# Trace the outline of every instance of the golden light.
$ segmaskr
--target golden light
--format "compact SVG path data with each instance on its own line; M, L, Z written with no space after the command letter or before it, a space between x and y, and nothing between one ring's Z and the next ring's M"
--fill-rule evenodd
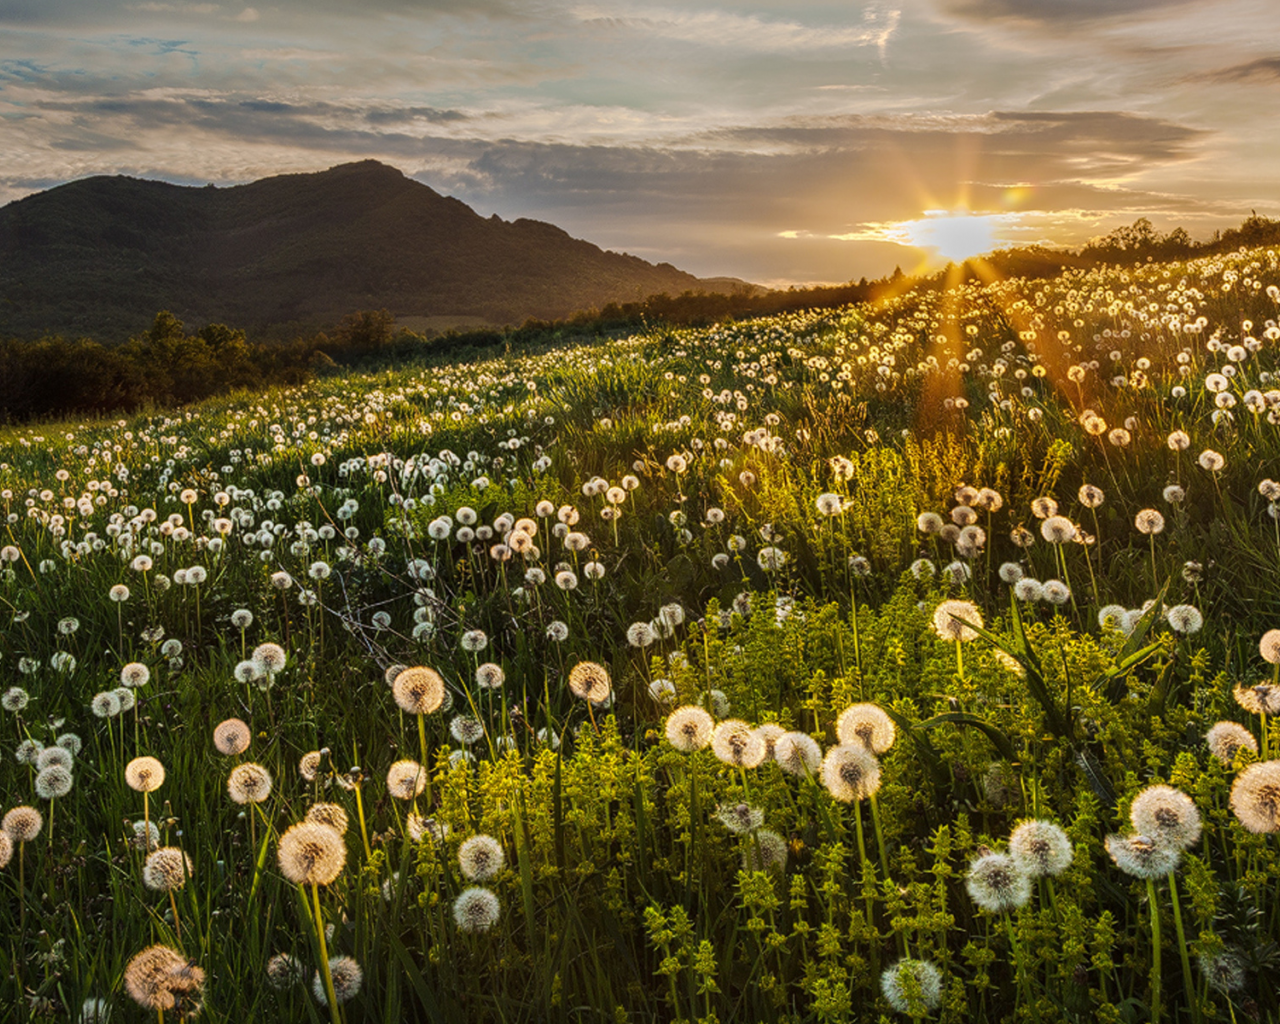
M930 209L920 220L900 222L895 226L898 239L904 244L932 251L945 260L957 262L991 251L996 245L995 232L997 224L1003 219L1002 215L982 215Z

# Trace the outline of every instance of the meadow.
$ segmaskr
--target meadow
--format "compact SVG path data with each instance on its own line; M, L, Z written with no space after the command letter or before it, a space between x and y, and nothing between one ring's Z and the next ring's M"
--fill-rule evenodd
M1192 260L964 284L852 306L689 329L666 328L493 361L345 375L128 419L32 425L0 431L0 735L0 1014L5 1020L463 1022L1226 1021L1279 1020L1280 730L1280 249L1257 248Z

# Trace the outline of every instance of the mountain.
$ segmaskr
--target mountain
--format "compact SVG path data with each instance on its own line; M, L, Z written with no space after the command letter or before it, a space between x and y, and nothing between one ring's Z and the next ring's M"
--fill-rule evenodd
M504 323L564 317L573 311L700 287L699 279L672 267L601 249L545 222L481 217L461 201L443 196L389 166L368 159L312 174L281 175L234 187L188 187L121 176L101 176L75 181L0 207L0 335L42 333L87 334L104 338L124 337L148 327L157 310L168 309L188 323L222 322L249 329L285 324L326 325L355 310L386 308L399 317Z

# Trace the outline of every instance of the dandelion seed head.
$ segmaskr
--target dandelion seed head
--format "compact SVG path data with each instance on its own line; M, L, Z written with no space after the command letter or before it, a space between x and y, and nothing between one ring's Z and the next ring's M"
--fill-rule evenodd
M125 967L124 982L126 991L135 1002L144 1009L161 1011L179 1009L181 1014L186 1014L197 1005L205 977L203 970L168 946L154 944L134 956Z
M1141 835L1123 836L1112 834L1106 840L1106 848L1114 863L1124 872L1135 877L1150 879L1163 877L1176 868L1182 853L1181 848L1162 844L1149 837Z
M252 653L252 660L257 666L261 673L268 675L275 675L283 669L287 661L286 651L279 645L271 642L267 642L256 646Z
M463 891L454 902L453 911L455 922L462 931L473 933L487 932L498 920L500 913L500 905L496 895L485 887L473 886Z
M0 705L6 712L16 713L27 707L30 699L28 692L20 687L12 686L0 698Z
M143 868L143 880L146 887L154 891L169 892L181 888L194 869L189 856L178 847L161 847L148 855Z
M1071 599L1071 589L1063 582L1055 579L1045 581L1042 585L1042 595L1044 600L1056 606L1061 606Z
M338 804L322 802L316 802L309 807L304 820L308 822L324 825L332 829L340 835L345 835L349 825L349 818L345 810Z
M410 759L404 759L391 764L387 774L387 785L389 793L394 797L404 800L413 800L422 793L426 784L426 772L418 762Z
M34 785L37 798L51 800L63 797L69 794L73 786L74 778L71 770L66 766L59 764L53 764L37 773Z
M247 724L238 718L231 718L223 721L216 726L213 733L213 743L218 752L226 756L233 756L241 754L248 749L251 739L251 730Z
M1017 909L1029 901L1031 893L1031 879L1019 869L1018 865L1009 854L989 853L976 858L971 864L966 880L966 887L970 896L979 907L993 913L1000 913Z
M786 732L775 743L773 756L776 763L785 771L792 775L803 776L815 775L822 765L823 753L818 743L809 735L798 731Z
M282 991L290 988L300 983L305 975L303 965L296 959L288 953L279 953L272 956L268 961L266 967L266 975L269 986L276 991Z
M1210 728L1206 735L1206 742L1212 755L1226 766L1233 764L1237 752L1242 749L1246 749L1255 754L1258 750L1257 740L1250 731L1240 724L1230 721L1220 721Z
M1233 690L1234 699L1243 708L1255 714L1275 715L1280 713L1280 687L1275 687L1269 682L1261 682L1249 687L1238 685Z
M904 958L898 961L881 974L881 989L886 1000L894 1011L917 1018L930 1014L941 1005L943 992L942 975L938 967L931 961Z
M568 677L568 688L575 697L597 704L601 703L609 697L612 689L608 671L598 663L588 661L579 663L570 670Z
M782 836L770 830L757 828L743 844L742 861L743 871L779 871L784 870L788 856L788 846Z
M1202 826L1200 813L1187 793L1166 785L1155 785L1145 789L1134 798L1130 811L1130 820L1136 831L1162 844L1173 845L1185 850L1198 843Z
M19 806L8 811L0 821L0 826L14 842L23 843L33 841L41 832L43 825L43 818L41 814L36 808L28 806Z
M35 766L39 772L53 766L58 766L70 770L74 764L74 756L71 751L55 743L55 745L42 749L36 757Z
M458 852L459 867L464 877L471 881L483 881L493 878L501 871L505 863L504 851L499 841L490 835L480 834L469 838L462 843Z
M674 748L682 752L691 752L704 748L710 743L715 726L712 716L704 709L695 705L685 705L673 711L668 717L665 728L665 734L668 741Z
M333 986L335 1001L340 1004L350 1001L359 993L363 978L363 972L358 962L350 956L337 956L329 960L330 979ZM313 995L322 1006L328 1005L326 988L321 974L317 971L313 977L312 986Z
M1055 823L1043 820L1028 820L1016 827L1010 837L1009 852L1017 869L1030 878L1058 875L1070 865L1073 857L1073 850L1069 839L1063 829Z
M716 725L712 734L711 743L712 749L717 758L723 762L742 768L755 768L763 762L765 755L765 745L763 740L744 720L730 719L721 722Z
M752 806L744 802L720 805L715 812L715 817L731 832L737 834L744 834L753 832L763 824L764 818L764 809Z
M313 822L301 822L290 827L280 838L278 849L278 860L281 871L290 882L300 885L328 885L336 879L344 867L347 853L345 844L340 834L328 826Z
M238 804L261 803L269 797L273 787L273 780L268 770L260 764L247 762L234 767L228 776L227 789L231 800Z
M505 683L505 673L499 664L488 662L479 665L476 670L475 677L477 686L483 689L498 689Z
M120 677L122 685L131 689L146 685L150 678L150 670L144 663L135 662L127 664L122 668Z
M836 726L837 738L841 744L861 743L874 754L881 755L891 747L896 737L896 728L888 714L875 703L859 703L846 708L837 719Z
M303 755L299 762L299 773L306 782L315 782L321 763L322 757L321 751L310 751Z
M136 758L129 762L125 769L125 779L127 784L137 792L152 792L159 788L165 780L165 768L156 758L148 756Z
M450 720L450 732L455 740L468 745L479 741L485 734L484 725L477 719L468 715L458 715Z
M1043 520L1040 526L1041 535L1046 541L1052 544L1061 544L1073 539L1076 534L1076 527L1068 518L1057 515L1051 515Z
M408 714L429 714L439 709L443 701L445 690L444 680L433 668L418 666L405 669L396 676L392 684L393 697L401 710Z
M1230 806L1243 827L1252 833L1267 833L1280 831L1280 761L1273 760L1251 764L1242 770L1233 783L1230 799Z
M983 620L980 610L971 601L957 600L949 600L941 602L936 608L932 618L932 625L936 634L943 640L966 642L976 638L979 634L968 623L983 627Z
M1280 663L1280 629L1272 629L1263 634L1259 643L1259 652L1264 661L1274 665Z
M1202 954L1198 959L1200 969L1209 985L1219 992L1228 993L1243 990L1246 980L1245 961L1236 951L1225 949L1215 953Z
M880 765L874 755L862 743L837 745L828 750L821 765L822 782L834 799L843 802L861 801L878 792L881 779Z

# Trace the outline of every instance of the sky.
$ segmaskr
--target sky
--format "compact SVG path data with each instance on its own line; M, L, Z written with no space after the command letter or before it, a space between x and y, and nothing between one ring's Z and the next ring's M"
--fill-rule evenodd
M0 0L0 204L78 177L119 173L187 184L234 184L374 157L488 215L544 219L594 243L706 276L731 276L770 285L839 282L915 269L1007 244L1074 245L1145 216L1163 231L1181 225L1198 239L1256 212L1279 217L1280 4L1273 0L811 0L747 3L682 0L295 0L256 4L154 0Z

